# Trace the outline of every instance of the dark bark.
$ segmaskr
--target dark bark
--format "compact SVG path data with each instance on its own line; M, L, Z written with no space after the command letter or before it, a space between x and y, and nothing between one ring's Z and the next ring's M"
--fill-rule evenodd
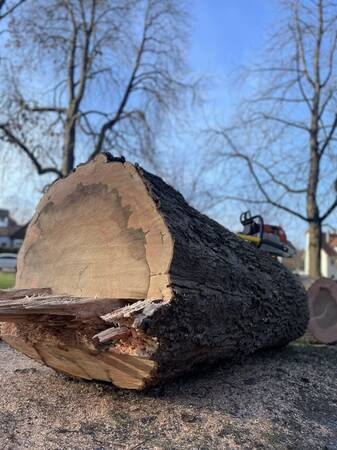
M323 29L322 12L322 3L320 0L319 5L319 20L314 60L314 81L312 82L314 93L311 110L310 139L310 165L307 195L307 216L309 224L309 276L313 278L318 278L321 274L321 230L320 213L317 198L320 175L320 155L319 135L320 125L319 121L320 113L321 89L320 64L320 55Z
M74 168L75 159L74 155L75 151L76 133L76 129L75 122L76 122L72 116L66 120L64 132L64 143L62 163L62 172L63 176L67 176Z
M319 164L319 156L318 131L318 115L314 114L312 118L312 129L310 143L310 166L307 196L307 214L309 226L309 243L308 247L309 255L309 276L315 279L321 276L321 239L322 229L321 220L317 197L320 167Z
M308 245L309 259L309 276L314 279L320 278L321 274L321 253L322 237L322 233L321 224L319 220L318 221L310 222L309 225L309 241Z
M170 271L174 298L169 304L157 309L151 318L145 318L138 326L150 334L160 338L160 351L155 355L162 377L171 376L178 373L197 362L210 361L220 358L236 359L262 348L281 346L302 335L305 331L308 319L306 293L300 281L279 262L238 237L222 226L189 206L180 194L157 177L142 170L142 176L175 241L175 249Z

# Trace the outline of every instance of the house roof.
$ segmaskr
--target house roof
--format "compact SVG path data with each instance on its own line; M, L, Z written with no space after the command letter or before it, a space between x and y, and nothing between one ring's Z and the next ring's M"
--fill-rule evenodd
M324 250L327 254L328 256L333 257L337 257L337 253L332 246L328 243L324 241L323 240L322 246L322 250Z
M322 233L322 250L325 251L328 256L331 257L337 258L337 233L333 233L329 232L330 233Z
M15 226L1 227L0 228L0 236L11 237L12 237L12 234L16 232L20 227L18 227L16 224Z
M5 209L0 209L0 219L3 219L8 218L7 226L3 227L4 226L0 226L0 236L3 237L11 237L12 234L17 231L20 227L15 220L10 217L10 215L9 210Z
M335 233L330 233L329 236L329 244L333 247L337 247L337 234Z
M14 239L24 239L28 225L30 223L28 223L24 225L20 227L19 227L11 234L11 238Z
M9 217L9 211L6 209L0 209L0 218L4 218Z

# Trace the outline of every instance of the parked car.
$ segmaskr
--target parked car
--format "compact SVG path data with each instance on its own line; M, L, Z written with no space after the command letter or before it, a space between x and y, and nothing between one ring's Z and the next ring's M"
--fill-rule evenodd
M0 253L0 271L5 270L11 271L15 271L16 270L17 260L17 255L13 253Z

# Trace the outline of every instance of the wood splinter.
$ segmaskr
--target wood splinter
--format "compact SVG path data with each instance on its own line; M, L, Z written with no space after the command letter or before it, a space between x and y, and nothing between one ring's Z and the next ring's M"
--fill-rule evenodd
M109 343L115 340L123 339L127 338L131 335L131 331L129 328L125 327L111 327L93 336L92 340L95 345L101 345Z

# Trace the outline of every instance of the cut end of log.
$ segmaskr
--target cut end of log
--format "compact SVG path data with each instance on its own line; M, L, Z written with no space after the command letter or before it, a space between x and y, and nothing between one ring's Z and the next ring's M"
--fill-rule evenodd
M132 164L118 162L110 163L106 155L101 154L92 162L80 166L66 178L55 182L42 199L32 220L18 258L16 288L38 288L50 286L54 293L93 297L125 298L137 300L147 298L164 298L169 299L172 295L168 273L173 251L173 244L171 236L163 219L157 212L155 204L137 170Z
M321 278L313 283L308 292L310 318L308 328L311 334L319 341L327 344L337 342L337 282L333 280L325 278Z

